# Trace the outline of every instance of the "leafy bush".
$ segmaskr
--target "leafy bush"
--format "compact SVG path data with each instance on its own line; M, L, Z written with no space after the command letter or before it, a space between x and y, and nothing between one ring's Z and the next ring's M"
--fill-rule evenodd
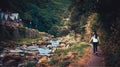
M18 27L19 31L21 37L25 37L26 35L26 28L24 27Z
M8 40L13 38L15 36L13 34L14 28L9 26L5 26L0 24L0 40Z

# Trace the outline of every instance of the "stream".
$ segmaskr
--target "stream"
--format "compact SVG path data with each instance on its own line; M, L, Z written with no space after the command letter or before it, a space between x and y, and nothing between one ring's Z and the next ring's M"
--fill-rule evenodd
M45 44L41 45L35 44L36 43L30 44L25 44L21 46L16 46L13 50L13 48L6 47L8 48L3 48L5 49L1 51L0 54L0 67L2 66L7 67L7 66L12 67L12 66L19 67L27 65L30 63L35 64L41 62L39 60L44 57L48 57L46 58L49 59L50 61L50 59L57 48L59 45L60 47L60 40L53 41L51 40L47 42L46 41L47 45L43 45Z

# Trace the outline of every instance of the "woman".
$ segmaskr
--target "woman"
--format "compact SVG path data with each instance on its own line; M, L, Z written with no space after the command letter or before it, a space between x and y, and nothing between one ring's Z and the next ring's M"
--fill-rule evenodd
M91 38L89 42L89 44L92 40L93 46L93 53L97 55L98 52L96 51L98 51L97 48L99 40L98 33L97 35L96 31L95 32L94 30Z

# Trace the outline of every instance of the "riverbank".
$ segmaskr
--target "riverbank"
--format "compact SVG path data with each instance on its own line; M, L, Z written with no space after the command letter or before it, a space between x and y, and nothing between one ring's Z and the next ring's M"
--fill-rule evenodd
M88 44L84 42L80 42L72 41L68 40L66 41L61 38L61 40L65 41L62 43L65 44L69 44L69 46L66 46L57 48L57 50L55 50L55 51L52 55L52 56L47 57L47 61L45 62L44 63L49 66L58 66L62 67L67 65L68 66L71 64L76 62L77 60L82 59L82 58L85 54L86 49L88 49L89 45ZM34 61L36 59L31 59L31 58L35 58L35 57L37 53L32 54L28 53L26 54L27 56L27 58L23 56L24 57L19 56L19 58L20 58L25 62L20 61L23 63L27 66L32 65L32 66L36 66L40 64L39 62L37 65L37 63L40 59L41 57L42 59L42 56L38 58L37 59L38 60ZM38 39L16 39L15 41L20 44L21 42L22 46L24 44L28 44L26 43L32 44L32 43L35 44L40 45L42 44L38 44L38 42L43 44L45 47L46 39L47 38L41 38L43 39L40 38ZM59 37L58 39L60 39ZM31 43L29 43L30 41ZM11 48L13 48L12 46ZM13 59L15 59L14 57ZM24 61L25 59L26 61ZM27 62L27 65L26 63Z

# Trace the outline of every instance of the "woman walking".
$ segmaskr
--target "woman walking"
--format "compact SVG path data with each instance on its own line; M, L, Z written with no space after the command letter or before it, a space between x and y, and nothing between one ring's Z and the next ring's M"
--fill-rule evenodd
M92 36L89 42L89 43L92 42L93 44L93 52L96 56L98 53L97 47L99 42L100 41L97 33L95 32L97 31L93 31Z

